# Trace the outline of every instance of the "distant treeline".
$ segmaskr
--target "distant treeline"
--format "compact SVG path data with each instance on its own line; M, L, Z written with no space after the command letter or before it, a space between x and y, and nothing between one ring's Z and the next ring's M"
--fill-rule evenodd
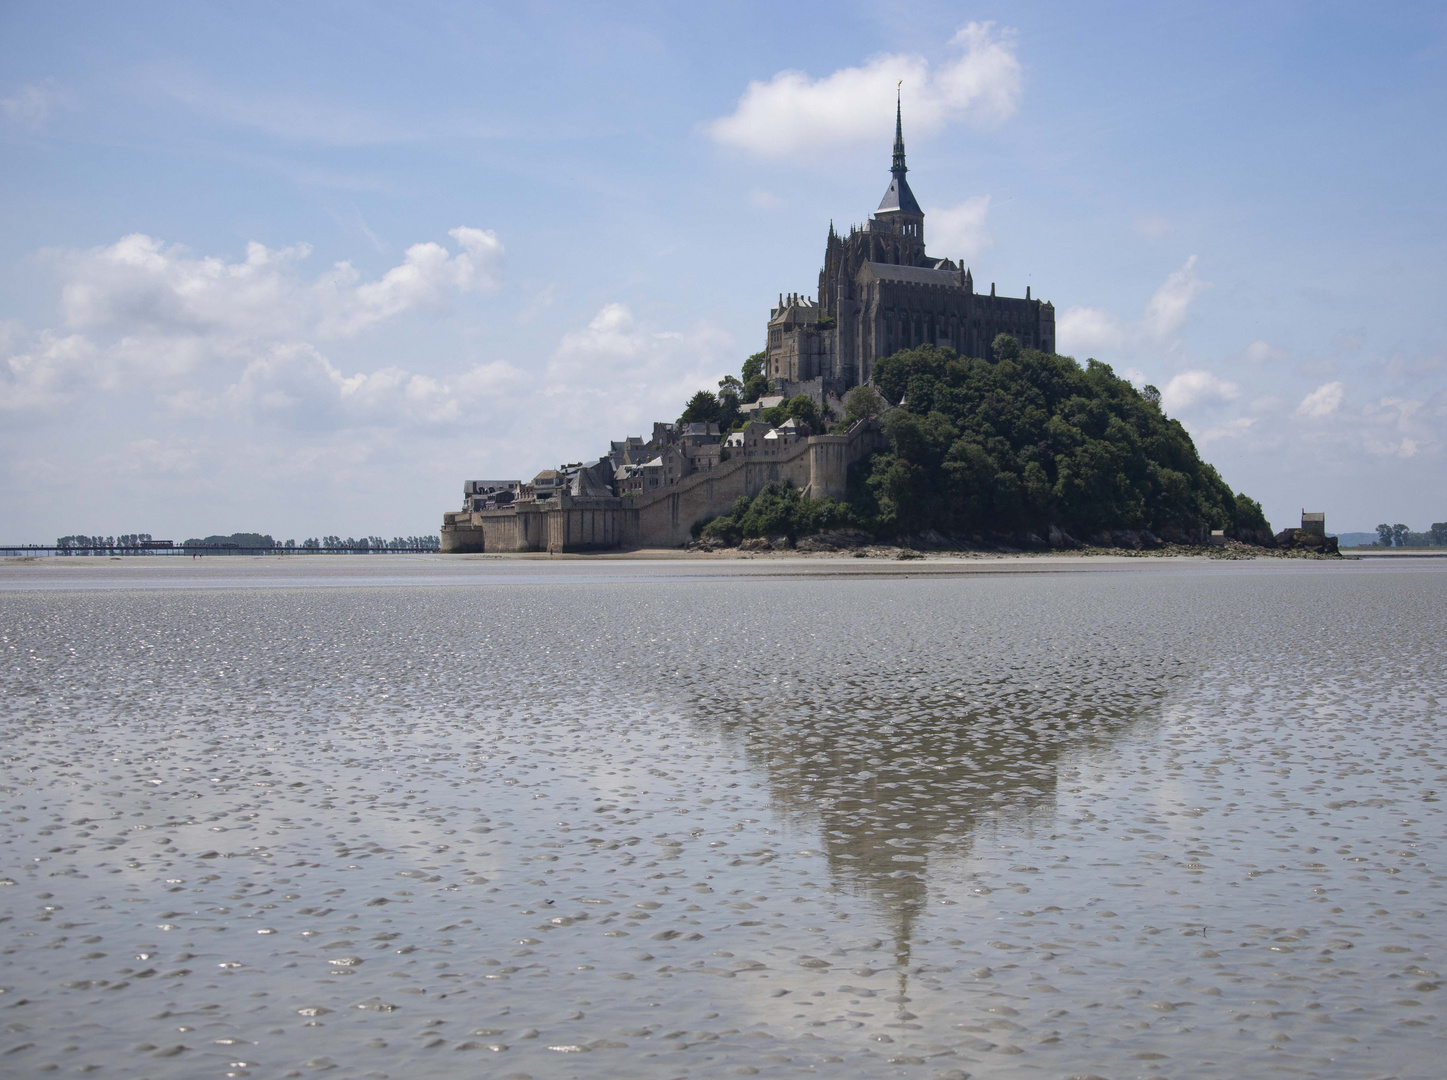
M332 535L304 540L299 543L293 539L278 541L268 534L239 532L231 534L188 539L177 547L184 550L224 553L228 551L340 551L360 553L388 551L434 552L440 550L440 539L438 535L398 537L388 540L380 536L357 538ZM123 554L155 549L168 542L155 542L150 534L138 533L115 536L70 535L57 538L56 547L63 551L103 551Z
M422 536L394 537L390 541L380 536L369 536L358 538L330 535L319 538L309 538L299 543L293 539L278 541L268 534L235 533L228 536L214 535L199 539L187 539L181 547L189 549L239 548L257 550L298 550L302 551L339 550L360 553L372 551L437 551L440 547L440 536Z
M1405 524L1379 524L1376 528L1378 539L1373 546L1380 547L1429 547L1438 546L1447 547L1447 521L1431 524L1429 531L1423 532L1414 532Z
M63 550L94 548L101 548L109 550L138 550L152 542L152 535L144 533L113 536L90 536L78 534L60 537L56 542L56 547Z

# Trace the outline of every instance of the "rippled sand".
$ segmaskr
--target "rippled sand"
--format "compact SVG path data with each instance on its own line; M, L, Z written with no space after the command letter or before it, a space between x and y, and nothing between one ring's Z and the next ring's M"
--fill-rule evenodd
M1443 835L1446 566L1066 560L982 564L616 563L342 558L283 566L261 559L0 568L3 820L0 842L0 1074L160 1077L676 1077L828 1075L842 1077L1441 1077L1447 1050L1439 987L1447 939Z

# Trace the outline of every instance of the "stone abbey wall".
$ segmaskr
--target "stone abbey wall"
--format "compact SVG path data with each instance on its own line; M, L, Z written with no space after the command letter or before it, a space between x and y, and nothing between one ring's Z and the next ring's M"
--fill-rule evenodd
M627 548L678 547L690 541L692 524L729 511L737 497L757 494L766 484L787 479L810 497L844 498L849 465L885 444L877 421L865 420L843 435L811 436L782 451L777 458L739 455L707 471L686 475L677 483L634 497L576 497L563 493L543 501L525 501L510 507L486 511L445 513L441 533L442 552L568 552Z

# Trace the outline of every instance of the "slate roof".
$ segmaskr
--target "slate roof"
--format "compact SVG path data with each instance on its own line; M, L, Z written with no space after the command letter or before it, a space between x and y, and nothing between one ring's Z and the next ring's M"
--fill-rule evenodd
M912 192L903 174L896 172L875 214L901 211L910 214L923 215L923 211Z

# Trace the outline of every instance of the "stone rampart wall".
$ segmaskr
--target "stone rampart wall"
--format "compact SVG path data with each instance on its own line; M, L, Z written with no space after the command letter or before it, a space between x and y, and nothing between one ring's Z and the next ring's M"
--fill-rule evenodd
M845 498L848 466L884 444L884 437L876 421L858 424L847 435L813 436L783 450L777 458L738 457L685 477L678 483L639 496L578 498L563 494L539 503L528 502L497 510L445 513L440 538L443 553L607 550L623 547L677 547L689 542L693 523L728 512L738 497L757 494L767 483L788 480L810 497Z

